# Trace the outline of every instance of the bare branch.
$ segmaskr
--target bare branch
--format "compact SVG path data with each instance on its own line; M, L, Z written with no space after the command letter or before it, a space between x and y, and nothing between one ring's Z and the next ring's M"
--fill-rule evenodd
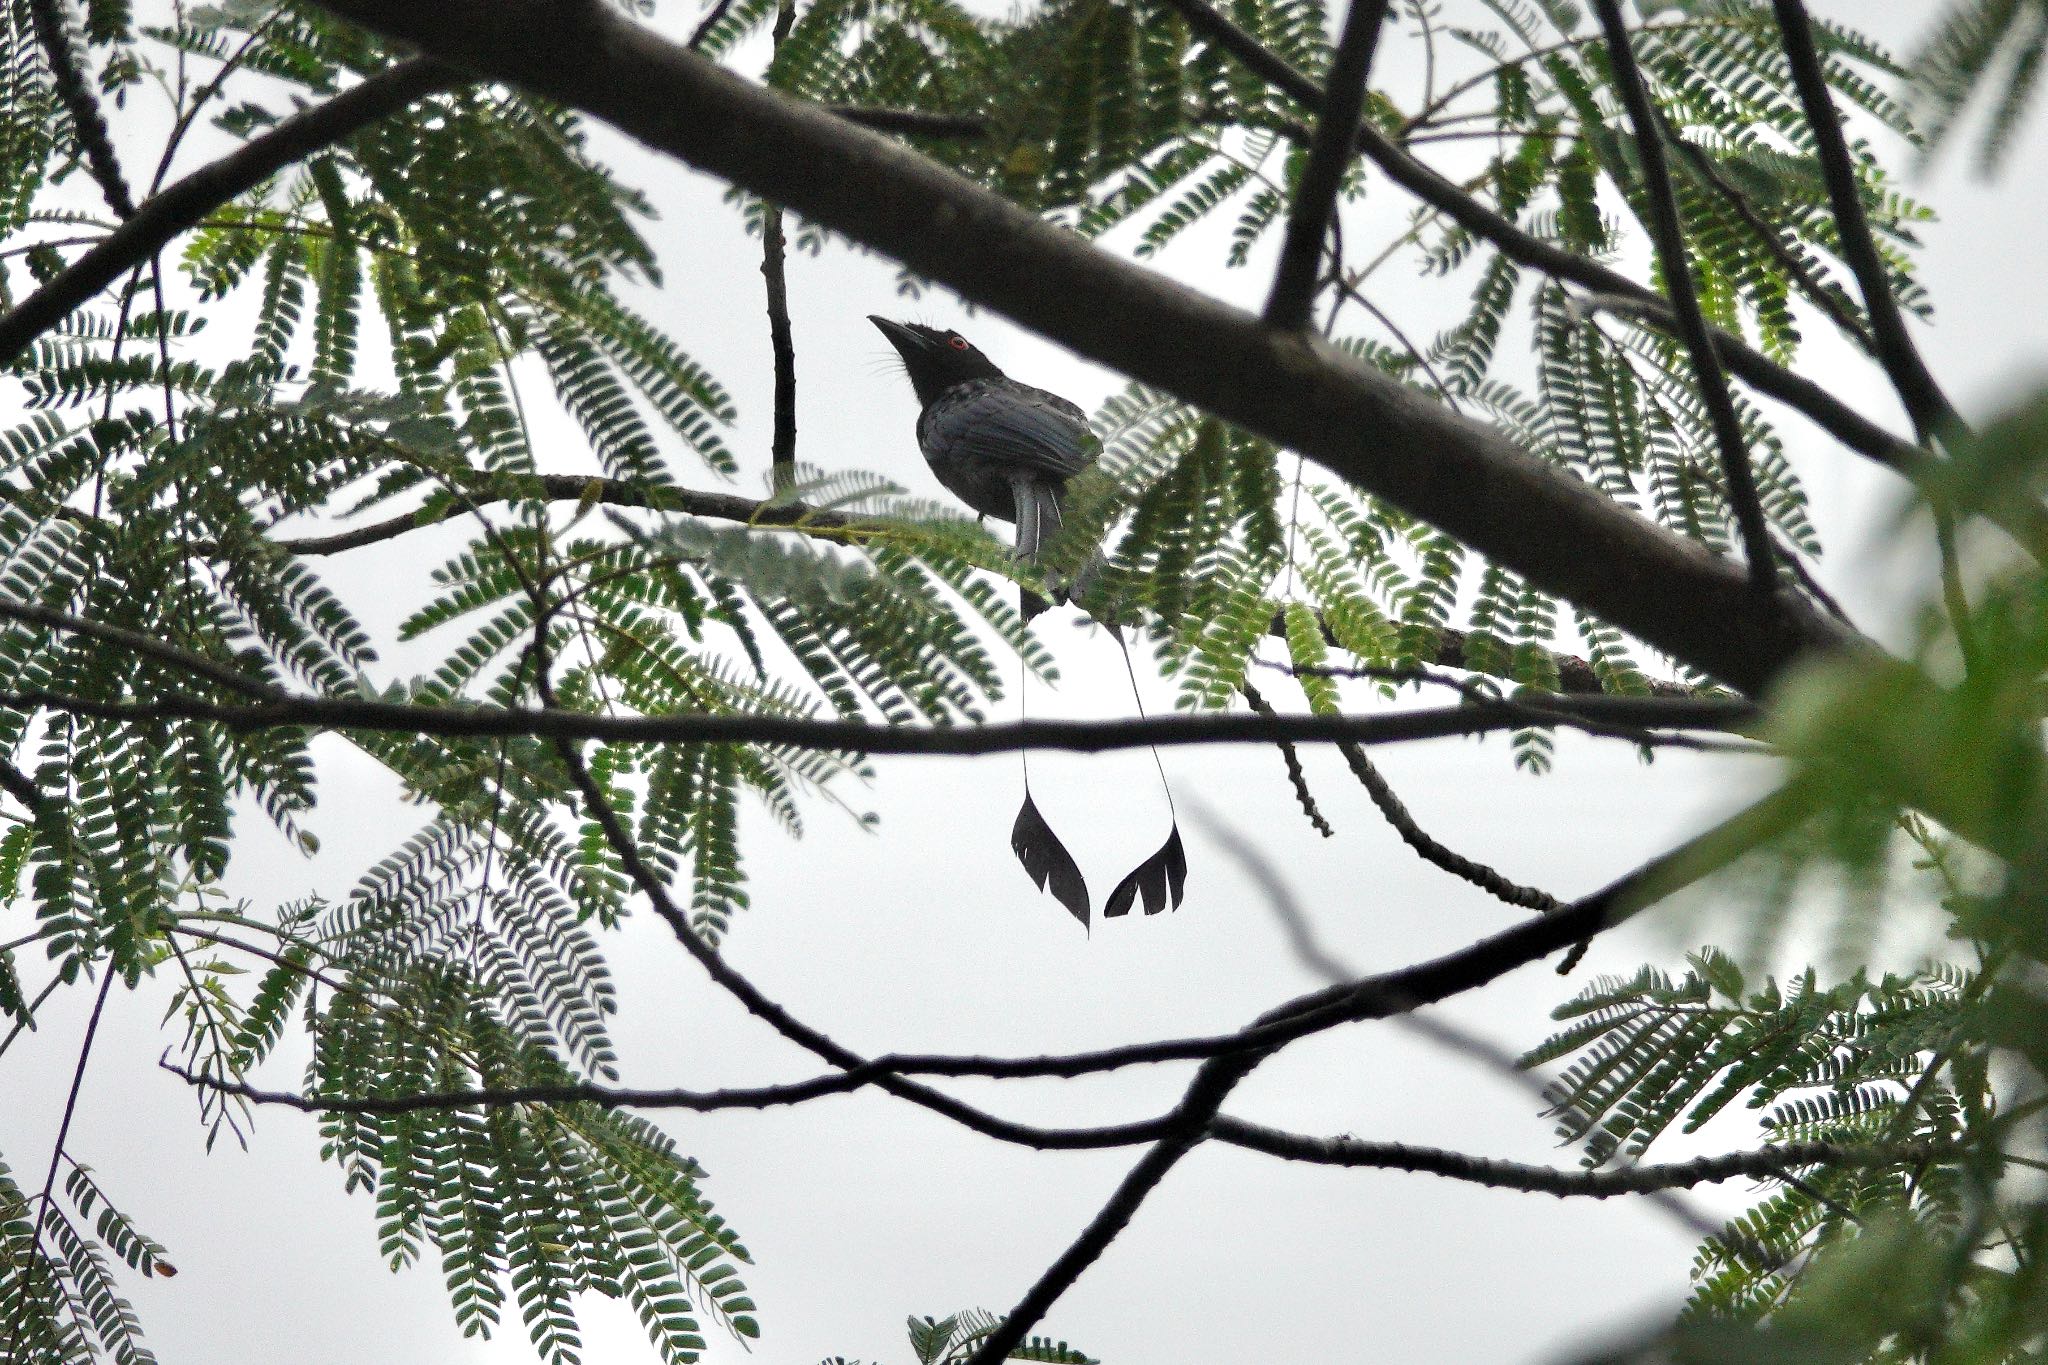
M240 705L177 695L136 701L103 700L35 690L0 691L0 708L22 712L45 709L127 723L155 723L175 719L202 721L242 733L281 728L375 732L469 738L519 736L626 743L738 743L877 755L958 756L1036 749L1091 753L1151 745L1346 741L1373 744L1473 735L1531 724L1527 711L1508 705L1472 705L1361 716L1170 715L1107 721L1034 720L1014 723L930 728L752 714L618 716L545 708L422 705L273 693L265 700ZM1594 717L1609 712L1654 724L1722 725L1742 723L1752 715L1741 702L1686 702L1683 720L1659 698L1576 698L1574 705ZM1558 724L1575 723L1560 713Z
M322 6L489 78L506 80L584 110L667 152L883 252L1089 357L1114 365L1308 457L1669 654L1745 690L1758 690L1804 652L1849 646L1855 638L1800 603L1750 593L1740 571L1519 448L1501 432L1455 413L1313 338L1277 332L1244 313L1098 249L897 143L744 81L654 36L609 6L522 0L324 0Z
M1474 885L1506 903L1548 915L1564 908L1564 903L1545 891L1514 882L1493 868L1466 857L1445 846L1422 829L1360 745L1341 741L1338 748L1374 803L1405 844L1426 861Z
M1618 0L1593 0L1603 30L1618 90L1634 131L1652 235L1679 334L1687 350L1716 439L1726 492L1740 530L1753 585L1762 594L1776 593L1778 577L1769 526L1760 501L1741 425L1716 347L1700 305L1656 112L1635 58Z
M455 74L431 62L413 60L384 70L328 102L292 116L230 155L187 175L144 203L123 225L0 318L0 366L13 361L34 340L131 269L153 258L167 243L240 194L252 190L283 167L457 81Z
M1859 1147L1830 1143L1797 1143L1661 1165L1642 1165L1607 1171L1567 1170L1492 1159L1404 1143L1366 1141L1347 1135L1325 1138L1290 1133L1220 1114L1210 1125L1209 1136L1222 1142L1289 1160L1338 1166L1404 1170L1524 1192L1599 1199L1688 1188L1738 1178L1772 1178L1811 1168L1870 1169L1938 1160L1958 1154L1952 1149L1921 1145Z
M1298 185L1286 229L1275 278L1263 314L1266 324L1289 331L1308 327L1323 250L1336 210L1336 198L1345 172L1353 157L1377 42L1384 27L1390 0L1350 0L1345 23L1329 68L1321 113Z
M1961 427L1961 419L1925 363L1908 332L1868 222L1852 161L1829 90L1808 17L1800 0L1772 0L1794 84L1813 137L1836 223L1842 254L1857 279L1875 339L1878 357L1924 443L1933 440L1944 428Z
M899 1073L869 1064L785 1085L726 1089L704 1092L675 1089L640 1090L583 1083L566 1083L394 1096L336 1097L267 1090L193 1071L164 1056L158 1066L197 1088L256 1103L318 1114L392 1115L428 1111L501 1108L528 1105L586 1104L601 1108L680 1109L699 1113L792 1106L881 1084ZM995 1138L1043 1150L1084 1150L1133 1145L1158 1138L1169 1121L1164 1118L1123 1125L1073 1129L1052 1129L1012 1123L964 1108L940 1111L964 1123L963 1113L977 1118L965 1125Z
M1296 746L1289 742L1278 742L1289 781L1301 809L1313 828L1325 838L1334 837L1335 831L1321 811L1308 785ZM1248 679L1240 684L1239 690L1256 714L1271 718L1279 714Z
M1051 1307L1126 1227L1142 1203L1180 1160L1201 1141L1227 1095L1267 1054L1220 1058L1204 1064L1168 1121L1171 1130L1136 1163L1099 1211L978 1347L966 1365L996 1365L1007 1358Z

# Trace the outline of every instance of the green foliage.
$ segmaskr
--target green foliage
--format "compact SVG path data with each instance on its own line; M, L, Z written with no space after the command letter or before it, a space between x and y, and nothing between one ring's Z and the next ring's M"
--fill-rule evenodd
M1342 709L1341 669L1372 670L1385 694L1457 636L1464 670L1542 692L1561 687L1560 635L1575 629L1600 687L1649 691L1641 647L1441 533L1160 392L1131 387L1096 416L1103 449L1041 566L1025 566L960 514L853 471L815 472L734 520L696 486L761 464L731 444L732 392L627 292L660 282L646 199L596 159L577 115L501 87L471 85L425 98L280 172L44 335L12 363L0 459L0 599L31 610L0 623L0 757L39 793L0 835L0 1019L27 1026L44 985L160 980L207 1139L246 1136L247 1110L224 1092L304 1034L310 1091L371 1107L323 1117L323 1155L375 1203L383 1255L396 1268L436 1257L463 1332L490 1333L515 1309L542 1357L578 1359L577 1293L629 1302L664 1360L697 1360L709 1326L756 1336L742 1244L702 1195L705 1175L662 1130L587 1103L405 1107L417 1095L615 1078L606 940L628 911L630 880L557 745L532 738L351 734L421 811L417 831L346 889L293 885L260 902L221 894L250 818L316 852L321 749L304 730L138 716L153 703L244 704L251 685L344 700L940 725L984 720L1011 659L1050 679L1053 660L1012 608L1010 581L1083 580L1090 613L1141 630L1186 710L1232 706L1262 648L1299 669L1312 711ZM1780 880L1833 872L1881 904L1895 828L1908 828L1986 966L1748 990L1725 955L1588 989L1537 1059L1573 1059L1554 1089L1562 1132L1598 1166L1744 1102L1776 1141L1969 1142L1995 1117L1987 1056L2039 1063L2038 1006L2000 965L2042 956L2026 886L1979 887L1947 839L1903 812L1933 794L1951 826L2023 831L2004 852L2025 868L2041 766L2033 689L2048 660L2040 582L1997 583L1963 624L2001 665L1932 700L1906 670L1847 670L1795 696L1781 737L1830 817L1780 848ZM1302 172L1302 110L1170 10L1147 0L1059 0L1007 16L943 0L819 0L799 5L764 79L798 100L952 116L979 130L909 135L932 158L1110 249L1263 263ZM1342 352L1499 429L1604 495L1724 554L1735 526L1698 386L1669 334L1516 264L1465 229L1423 214L1386 242L1333 239L1319 323ZM1819 314L1864 331L1805 124L1762 0L1650 5L1636 45L1676 154L1678 204L1710 318L1789 363ZM1621 133L1611 67L1578 4L1474 0L1422 34L1444 74L1413 110L1374 93L1373 125L1416 156L1471 141L1470 192L1531 236L1592 260L1624 261L1646 207L1636 147ZM1995 1235L2030 1254L2041 1209L1952 1164L1799 1171L1701 1254L1696 1321L1797 1315L1862 1274L1945 1265L1929 1295L1983 1320L2022 1291L1988 1284ZM175 125L246 138L392 64L393 51L307 5L144 6L89 0L78 37L89 87L111 102L168 96ZM751 803L789 833L868 771L861 754L730 743L588 747L574 757L714 948L749 904L741 831ZM32 1360L149 1359L117 1278L170 1267L66 1151L68 1213L0 1173L0 1304ZM106 232L25 0L0 0L0 305L17 302ZM1991 70L2011 73L1986 146L2007 146L2048 34L2039 5L1958 4L1915 72L1937 137ZM363 545L447 522L438 568L387 640L313 532L394 513ZM1943 494L1966 515L2039 500L2040 409L1987 433ZM1905 73L1853 32L1822 27L1827 81L1858 123L1916 135L1888 87ZM1898 300L1924 314L1913 232L1927 217L1856 140L1856 176ZM1323 76L1331 16L1317 0L1228 0L1228 17L1313 81ZM1770 523L1801 554L1819 552L1801 485L1759 409L1740 411ZM1390 261L1447 279L1468 304L1421 326L1371 302ZM909 1325L919 1361L963 1361L998 1321L977 1311ZM742 57L777 6L738 0L704 34L703 55ZM1921 671L1953 676L1959 639L1931 617ZM1522 730L1510 752L1525 769L1550 766L1549 732ZM1084 1363L1066 1344L1033 1338L1012 1358Z

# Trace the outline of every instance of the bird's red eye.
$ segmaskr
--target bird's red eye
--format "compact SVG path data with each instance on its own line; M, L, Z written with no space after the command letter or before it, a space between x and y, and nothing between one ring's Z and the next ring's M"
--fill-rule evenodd
M948 343L953 349L963 351L968 349L969 345L965 339L956 334L948 337Z

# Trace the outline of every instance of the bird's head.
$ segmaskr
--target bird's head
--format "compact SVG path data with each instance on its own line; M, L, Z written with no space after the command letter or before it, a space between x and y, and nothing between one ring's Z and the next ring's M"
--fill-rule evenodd
M921 404L927 404L949 387L969 380L1002 376L1002 372L990 359L958 333L916 323L898 322L870 314L870 319L897 350Z

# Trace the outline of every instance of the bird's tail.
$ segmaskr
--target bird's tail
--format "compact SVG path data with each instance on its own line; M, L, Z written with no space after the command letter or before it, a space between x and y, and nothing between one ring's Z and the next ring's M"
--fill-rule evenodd
M1014 491L1016 510L1016 555L1027 563L1036 563L1044 544L1054 537L1064 523L1061 492L1056 486L1019 480ZM1054 598L1063 604L1082 594L1108 565L1100 551L1095 549L1084 564L1067 581L1053 580ZM1049 608L1049 603L1028 589L1020 589L1020 606L1027 622Z

